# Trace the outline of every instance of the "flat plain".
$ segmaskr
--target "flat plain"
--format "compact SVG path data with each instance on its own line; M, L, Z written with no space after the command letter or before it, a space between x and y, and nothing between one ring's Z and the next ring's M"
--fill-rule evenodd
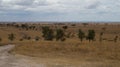
M119 67L120 59L120 24L118 23L5 23L7 24L1 23L0 26L0 39L1 37L0 45L13 44L15 45L15 48L10 51L11 54L16 55L22 55L26 56L31 57L33 58L34 62L40 63L44 63L50 67L66 67L67 63L68 65L67 67L73 66L71 67ZM63 29L65 33L65 41L57 41L54 39L51 41L44 40L43 36L42 38L43 33L42 32L42 27L44 26L48 26L55 31L57 29ZM78 30L80 29L85 32L85 36L86 35L88 34L88 30L93 29L91 30L95 30L95 40L90 42L84 38L82 42L80 40L78 37ZM10 33L13 33L15 38L12 42L8 38ZM28 29L20 27L23 25L27 25L29 28ZM102 41L100 41L100 33L103 32L102 39ZM36 42L35 37L39 37L39 40L37 41ZM25 36L30 38L27 39L24 39ZM67 26L66 30L62 27L66 27ZM117 40L115 41L116 36L117 36ZM29 27L33 27L34 28L31 28ZM69 37L66 36L69 35ZM58 65L58 66L56 65L57 63Z

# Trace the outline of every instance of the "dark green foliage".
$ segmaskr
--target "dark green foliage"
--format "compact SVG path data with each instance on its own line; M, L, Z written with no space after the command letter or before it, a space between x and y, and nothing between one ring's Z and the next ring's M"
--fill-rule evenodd
M65 35L63 30L61 29L57 29L56 32L56 40L58 41L59 40L64 41L65 40L64 35Z
M46 26L44 27L42 27L42 31L44 39L47 40L53 40L54 36L54 34L53 30Z
M85 36L85 33L80 29L79 28L78 36L81 41L82 42Z
M91 41L92 39L92 42L95 38L95 31L93 30L88 30L87 40Z
M8 39L11 41L13 41L15 39L15 35L12 33L8 35Z

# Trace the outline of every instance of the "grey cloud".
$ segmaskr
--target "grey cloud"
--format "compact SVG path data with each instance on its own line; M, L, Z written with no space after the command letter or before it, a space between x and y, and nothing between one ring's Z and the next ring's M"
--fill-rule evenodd
M91 3L88 3L87 7L86 5L85 8L90 9L94 9L99 8L100 5L101 7L101 2L97 1Z

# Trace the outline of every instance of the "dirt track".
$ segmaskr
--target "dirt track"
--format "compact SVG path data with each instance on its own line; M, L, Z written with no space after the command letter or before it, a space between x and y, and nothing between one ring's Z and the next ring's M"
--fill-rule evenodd
M43 60L45 59L39 59L41 63L41 64L37 62L34 62L36 61L32 59L34 58L19 55L12 55L8 53L10 50L14 48L14 45L6 45L8 46L4 46L0 47L0 67L119 67L119 63L117 62L118 63L114 62L108 63L109 62L103 63L105 62L92 62L88 61L87 63L87 61L83 62L82 61L75 65L76 64L70 64L68 63L69 64L65 63L65 64L54 61L55 62L51 62L51 60L45 60L47 59Z

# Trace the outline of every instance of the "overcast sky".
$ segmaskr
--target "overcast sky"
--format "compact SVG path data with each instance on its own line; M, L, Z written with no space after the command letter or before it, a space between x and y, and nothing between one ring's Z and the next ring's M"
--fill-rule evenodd
M0 21L120 21L120 0L0 0Z

